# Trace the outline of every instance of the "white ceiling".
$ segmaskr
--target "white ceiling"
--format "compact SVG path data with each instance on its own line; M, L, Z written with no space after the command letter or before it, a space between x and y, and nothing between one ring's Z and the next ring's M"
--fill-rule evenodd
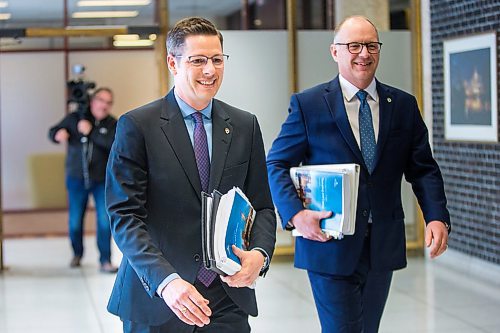
M70 25L155 25L155 0L152 0L150 5L144 6L96 7L76 7L77 0L68 0L69 24ZM0 8L0 13L11 13L11 20L0 21L0 28L51 26L61 26L64 18L64 0L8 0L8 7L4 8ZM241 0L169 0L170 21L174 22L183 17L190 16L200 15L211 18L215 18L220 16L224 16L239 10L241 6ZM99 19L71 19L71 13L78 10L84 11L97 10L101 11L114 10L138 10L139 14L136 18Z

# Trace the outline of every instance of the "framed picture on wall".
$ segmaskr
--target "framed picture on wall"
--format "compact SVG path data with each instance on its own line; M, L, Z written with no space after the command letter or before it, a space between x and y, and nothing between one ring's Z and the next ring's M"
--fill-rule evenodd
M496 33L492 32L444 41L444 88L445 98L444 102L445 110L445 139L450 140L491 142L498 142L497 77L497 58Z

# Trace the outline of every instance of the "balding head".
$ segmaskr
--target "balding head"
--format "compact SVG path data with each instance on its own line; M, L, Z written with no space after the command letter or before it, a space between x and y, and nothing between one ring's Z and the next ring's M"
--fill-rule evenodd
M363 21L369 23L373 28L377 36L377 41L379 40L379 36L378 31L376 27L367 17L360 15L352 15L354 16L349 16L343 19L336 27L334 31L334 44L337 40L337 37L342 29L344 25L350 25L357 24L361 21L362 23Z
M360 89L364 89L373 81L378 64L380 55L380 46L378 32L375 26L366 17L360 16L350 16L342 21L335 30L334 42L330 47L331 54L333 58L338 64L340 75L352 84Z

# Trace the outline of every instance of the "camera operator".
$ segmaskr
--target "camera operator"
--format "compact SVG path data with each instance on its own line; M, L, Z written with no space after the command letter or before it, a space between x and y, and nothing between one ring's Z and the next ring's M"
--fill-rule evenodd
M85 212L89 195L92 194L95 202L97 233L97 244L100 254L100 271L106 273L115 273L118 269L111 264L111 238L110 225L104 202L105 174L106 166L109 154L114 138L116 126L116 119L109 114L113 103L113 94L110 88L101 87L95 91L91 97L89 106L86 110L81 108L76 112L69 113L64 119L49 130L49 138L56 143L67 143L67 153L65 166L66 170L66 185L68 193L69 209L69 233L74 254L69 267L79 267L83 253L83 226Z

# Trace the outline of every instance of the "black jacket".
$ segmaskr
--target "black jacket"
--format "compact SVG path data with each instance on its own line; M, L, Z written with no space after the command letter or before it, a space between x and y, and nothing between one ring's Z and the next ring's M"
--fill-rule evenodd
M94 126L88 137L88 151L87 158L89 165L89 172L90 180L94 182L101 182L105 180L105 172L110 150L114 139L116 127L116 120L113 116L109 116L101 121L97 121L92 116L89 120ZM78 112L74 112L69 114L57 124L49 130L49 138L55 142L55 135L59 129L65 128L70 134L67 151L66 160L66 176L79 179L84 179L83 174L82 151L84 146L81 142L82 134L78 132L77 127L78 122L81 118Z
M110 155L106 183L106 200L113 236L124 255L107 309L121 318L154 326L163 324L175 315L156 293L158 286L170 274L177 273L186 281L193 283L202 264L201 205L201 185L192 145L180 110L172 91L165 97L123 115L118 122L116 138ZM265 155L261 132L255 116L214 99L212 111L212 153L209 188L209 192L216 189L224 193L236 186L241 188L253 205L256 215L251 231L249 248L261 247L272 257L275 242L276 220L266 175ZM241 310L253 316L257 315L255 290L247 288L232 288L223 283L225 291Z

